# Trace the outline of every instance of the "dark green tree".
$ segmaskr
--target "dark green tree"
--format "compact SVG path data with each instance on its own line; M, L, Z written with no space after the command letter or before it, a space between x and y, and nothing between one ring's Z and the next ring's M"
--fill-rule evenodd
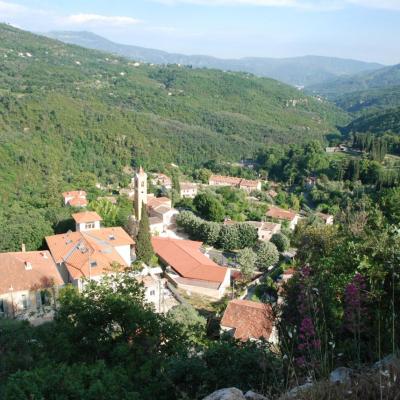
M273 234L270 241L275 245L278 250L278 251L282 252L288 250L290 245L290 241L288 237L284 234L280 232L278 233Z
M210 221L220 222L223 221L225 215L225 211L223 206L219 200L210 192L205 192L197 195L194 199L193 203L199 215L204 218Z
M275 265L279 259L279 253L276 246L270 242L263 242L258 246L256 254L257 254L256 267L261 270L268 270L268 267Z
M150 264L155 254L152 246L148 215L146 206L143 202L142 206L141 221L140 219L138 234L136 240L136 251L137 259L147 264Z

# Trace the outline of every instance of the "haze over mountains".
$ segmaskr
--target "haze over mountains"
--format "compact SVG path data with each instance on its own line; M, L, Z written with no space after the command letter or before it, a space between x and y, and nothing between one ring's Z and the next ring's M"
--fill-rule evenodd
M197 68L214 68L224 70L249 72L259 76L270 77L295 86L307 86L325 82L340 76L346 76L367 71L372 71L382 68L381 64L332 57L310 56L287 58L267 58L251 57L239 59L221 59L214 57L202 55L188 55L169 53L164 51L136 46L115 43L101 36L85 31L58 31L45 33L46 36L68 43L88 48L109 52L135 60L155 64L175 64L190 65Z

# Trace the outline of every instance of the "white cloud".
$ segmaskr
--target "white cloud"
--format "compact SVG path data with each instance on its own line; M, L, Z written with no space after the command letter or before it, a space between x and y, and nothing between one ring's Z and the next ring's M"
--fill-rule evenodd
M342 9L350 5L357 5L362 7L395 10L400 10L400 0L151 0L159 3L171 5L184 4L188 4L210 6L248 6L271 7L278 7L295 8L313 10L325 10L325 11Z
M62 19L65 24L77 25L94 26L105 26L120 27L132 25L135 25L141 22L140 20L130 17L122 16L107 16L95 14L87 14L82 13L78 14L75 14L64 17Z
M0 15L3 16L14 16L19 14L24 13L28 10L27 8L21 5L14 3L0 1Z
M348 3L351 4L357 5L370 8L382 9L393 10L399 10L400 12L400 0L347 0Z
M187 4L209 6L247 6L270 7L292 8L321 11L330 11L339 9L343 7L343 0L150 0L167 5Z

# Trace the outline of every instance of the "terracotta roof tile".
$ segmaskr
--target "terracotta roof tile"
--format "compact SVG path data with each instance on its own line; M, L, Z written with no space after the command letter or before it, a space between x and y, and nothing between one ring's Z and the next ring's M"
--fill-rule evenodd
M154 209L160 206L165 206L171 208L172 206L171 201L172 200L166 197L148 197L147 203L147 207L149 208L153 208Z
M112 228L105 228L83 232L70 232L63 234L46 237L46 241L56 263L64 262L68 271L75 280L83 276L99 276L110 271L111 264L116 263L126 267L124 259L120 256L115 247L125 245L133 245L134 241L130 237L122 228L118 227ZM89 260L92 265L90 268L89 264Z
M200 252L200 248L203 242L166 238L152 237L152 243L155 251L160 258L169 265L180 275L184 278L194 279L222 283L226 276L228 269L220 266Z
M76 223L81 223L98 221L102 221L102 219L96 212L92 211L83 211L85 212L81 212L72 214L72 218L74 219Z
M272 307L268 304L255 302L247 300L241 300L237 299L229 302L221 321L221 326L234 329L234 337L243 341L250 339L258 339L262 337L268 340L272 332L273 326Z
M266 214L269 217L280 219L283 219L291 221L295 218L297 214L294 212L290 210L286 210L278 207L273 206L272 205Z
M88 203L88 202L86 198L75 197L70 200L69 200L68 204L73 207L86 207Z
M11 286L13 291L28 290L37 287L44 287L47 283L52 282L58 286L64 283L51 255L48 251L32 251L28 252L18 252L0 253L0 294L10 292ZM30 263L29 269L26 268L26 263Z
M86 197L87 193L86 192L82 190L77 190L79 191L71 191L63 192L63 194L62 194L64 198L69 197Z

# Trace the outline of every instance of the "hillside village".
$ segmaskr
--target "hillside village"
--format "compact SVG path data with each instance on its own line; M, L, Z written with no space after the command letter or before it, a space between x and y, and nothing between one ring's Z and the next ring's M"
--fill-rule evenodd
M270 205L261 221L237 222L225 216L221 224L221 229L245 228L242 233L250 236L246 249L251 245L265 251L256 261L240 261L241 250L216 247L199 240L191 240L195 233L188 232L185 226L185 216L196 217L190 211L179 205L181 201L193 201L212 190L223 188L242 193L251 199L256 192L261 192L264 181L210 174L207 183L179 181L179 200L176 207L172 206L171 193L177 183L164 173L146 173L141 166L135 173L128 188L119 190L132 201L134 213L129 217L133 228L130 232L120 226L102 227L103 218L95 211L91 211L86 191L82 190L62 192L63 205L71 210L71 217L74 222L74 229L44 238L46 245L42 251L25 251L25 245L21 242L21 252L0 253L0 269L4 278L0 294L0 311L4 316L28 320L34 324L39 324L52 319L58 303L59 292L67 285L73 285L80 293L89 281L100 281L108 274L124 273L133 275L145 288L146 301L151 304L156 312L166 313L173 307L183 303L199 309L199 304L206 304L209 310L208 318L213 318L213 304L224 299L227 307L221 316L220 331L229 333L239 340L258 340L262 338L276 344L275 322L269 302L280 302L281 283L286 281L294 274L289 262L295 255L295 249L289 249L289 239L281 232L291 233L303 216L297 212ZM151 236L150 245L156 257L146 262L137 255L137 240L140 229L147 229ZM321 213L316 213L323 223L333 224L333 216ZM275 281L264 294L266 276L275 276ZM159 190L159 196L149 192L148 183ZM114 204L113 196L105 196L100 200ZM271 296L266 304L264 296L270 295L275 289L277 297ZM146 219L147 227L142 228L140 222Z
M200 68L183 64L161 65L70 45L0 22L0 398L10 400L108 399L113 400L320 400L398 400L400 364L400 193L399 66L375 65L373 70L301 88L247 73ZM311 71L303 66L298 69L310 79Z

